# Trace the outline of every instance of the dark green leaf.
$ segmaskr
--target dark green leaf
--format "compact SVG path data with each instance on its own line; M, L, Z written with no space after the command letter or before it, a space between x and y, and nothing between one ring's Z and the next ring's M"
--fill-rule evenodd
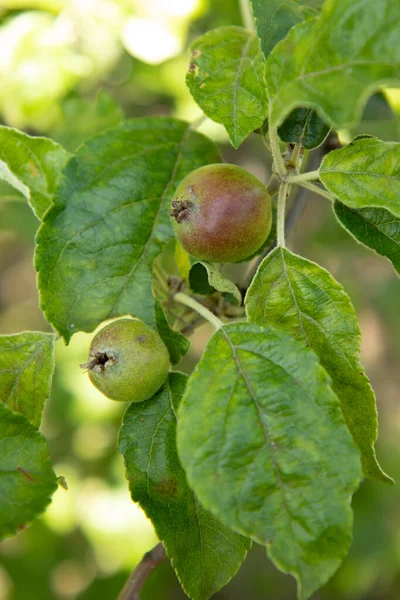
M54 368L54 334L34 332L24 332L24 333L6 336L0 336L0 400L6 404L13 410L22 414L37 427L40 425L43 408L46 401L49 396Z
M186 80L190 92L205 114L213 120L224 125L228 133L233 146L237 149L247 136L263 123L267 110L267 97L265 77L265 59L260 47L260 43L255 33L236 26L227 26L210 31L196 40L191 46L192 55Z
M384 142L372 137L361 136L357 138L349 145L329 153L324 159L320 168L320 179L328 190L343 203L353 208L374 207L386 208L396 216L400 217L400 143L390 142Z
M191 267L189 272L188 281L191 289L194 293L202 295L210 295L216 292L216 289L211 286L209 281L207 269L199 262L195 262Z
M365 208L358 210L350 208L335 200L334 207L334 211L339 221L357 240L390 260L397 271L400 275L400 218L395 216L388 211L382 208Z
M18 530L38 516L49 504L51 496L57 488L57 480L52 468L46 442L42 435L21 415L13 412L0 401L0 540L7 536L15 534Z
M284 38L292 26L302 21L307 18L316 14L316 9L322 4L322 0L312 0L312 7L307 0L267 0L251 0L257 33L261 41L261 47L265 55L268 56L277 43Z
M24 195L28 201L38 219L42 220L43 216L51 205L54 192L59 182L62 169L70 155L66 150L51 140L43 137L32 137L11 128L0 126L0 178L8 183Z
M301 108L297 108L289 115L278 129L278 134L282 141L289 143L300 143L304 148L309 150L318 147L326 138L331 128L318 116L316 112L311 109Z
M377 417L375 396L359 359L361 336L354 309L349 298L337 281L323 268L282 248L277 248L261 264L246 297L247 312L249 320L260 325L269 325L286 332L305 345L311 347L319 357L322 364L332 378L332 387L338 398L348 426L361 452L365 476L390 483L394 483L380 468L377 462L374 449L374 443L377 437Z
M267 80L270 103L270 126L277 128L294 108L305 106L315 108L324 119L336 128L351 126L359 120L364 105L369 95L389 80L393 82L400 80L400 46L397 42L400 23L400 3L392 0L337 0L324 3L320 17L309 20L294 26L285 38L272 50L267 62Z
M55 206L49 212L37 235L36 267L39 272L39 286L42 308L48 320L67 342L76 331L91 331L106 318L130 314L154 325L154 302L151 292L152 263L166 242L173 237L169 213L170 201L177 185L191 171L205 164L218 161L218 153L213 143L202 135L192 131L187 123L168 118L145 118L126 121L121 125L85 142L68 164L54 199Z
M210 340L203 356L188 384L178 414L178 445L179 455L191 486L202 504L228 526L268 547L268 555L281 570L293 574L299 583L299 599L305 600L333 574L348 551L352 535L351 497L358 485L361 475L360 457L344 421L337 398L330 388L330 380L314 353L283 333L269 327L264 329L255 324L237 323L221 328Z
M220 292L235 304L240 305L242 301L241 293L235 284L225 277L215 265L202 261L194 262L189 274L189 283L192 290L196 293L206 295L210 295L216 291Z
M187 485L185 474L179 461L176 448L176 412L187 381L187 376L179 373L172 373L163 388L151 399L145 403L131 404L125 415L119 441L120 451L124 456L127 476L133 500L139 503L153 523L157 534L164 544L167 553L187 595L194 600L206 600L232 578L243 561L250 546L250 541L226 528L201 506Z
M190 348L190 341L184 336L170 327L162 308L159 302L155 302L155 310L156 324L158 332L168 349L170 355L171 363L175 364L179 363L182 357L186 355Z

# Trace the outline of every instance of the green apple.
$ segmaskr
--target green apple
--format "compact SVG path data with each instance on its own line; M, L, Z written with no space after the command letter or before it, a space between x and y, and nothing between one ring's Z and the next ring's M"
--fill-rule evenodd
M153 396L162 385L168 376L170 361L168 350L158 333L140 320L128 318L124 318L110 323L100 330L93 338L89 353L89 361L80 366L88 370L89 377L95 387L110 399L129 402L142 402Z

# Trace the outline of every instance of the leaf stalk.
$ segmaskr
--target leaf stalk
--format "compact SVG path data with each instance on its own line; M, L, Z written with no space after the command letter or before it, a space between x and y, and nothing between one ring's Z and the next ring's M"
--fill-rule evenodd
M315 184L309 182L302 180L304 181L298 182L297 181L298 185L311 191L314 193L326 198L334 202L335 198L331 193Z
M254 30L254 22L251 5L250 4L250 0L240 0L240 11L242 19L243 25L246 29L250 30Z
M288 195L290 190L290 184L284 180L280 185L278 197L277 216L277 246L284 248L285 246L285 223L286 201Z
M178 292L174 297L174 300L191 308L201 315L203 317L214 326L217 330L221 328L223 324L219 319L206 308L198 302L193 298L182 292Z
M286 176L287 172L284 160L281 153L279 137L275 128L272 128L269 132L270 145L273 158L274 167L277 173L280 178L284 178Z
M303 157L303 150L301 142L297 142L294 146L290 161L290 162L295 168L297 173L300 169Z
M314 170L316 171L312 171L300 174L293 175L289 175L286 177L286 181L290 183L292 183L301 184L302 182L313 181L318 181L320 176L319 174L319 170Z

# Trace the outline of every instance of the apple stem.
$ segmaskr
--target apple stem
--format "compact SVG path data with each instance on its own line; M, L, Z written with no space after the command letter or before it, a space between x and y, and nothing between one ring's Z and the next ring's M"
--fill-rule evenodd
M282 182L279 189L277 211L277 246L284 248L285 246L285 223L286 201L288 195L290 190L290 184L286 182Z
M178 293L174 295L174 300L191 308L197 312L214 326L217 330L221 328L223 324L219 319L206 308L198 302L193 298L182 292L178 292Z

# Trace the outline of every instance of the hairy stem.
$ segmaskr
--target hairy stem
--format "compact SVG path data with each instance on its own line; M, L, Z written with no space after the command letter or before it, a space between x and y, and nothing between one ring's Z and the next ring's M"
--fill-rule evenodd
M147 579L153 570L167 558L163 544L160 542L149 552L144 555L141 561L132 572L127 581L118 598L118 600L139 600L142 589Z
M303 153L302 155L302 146L300 142L297 142L294 147L290 161L293 166L295 167L296 171L299 171L301 166Z
M305 181L300 181L302 182L298 182L298 185L307 189L332 201L334 201L334 197L331 193L319 186Z
M285 220L285 237L287 238L303 213L308 201L308 190L304 188L300 187L297 190L296 195L287 213L287 216ZM261 263L266 256L276 248L277 244L276 238L265 250L261 255L257 257L250 263L248 271L245 277L245 287L247 288L250 284Z
M208 321L217 329L222 328L223 324L219 319L206 308L189 295L179 292L174 296L174 300L191 308L197 312Z
M289 183L294 183L299 184L305 181L315 181L319 180L319 170L314 170L316 171L312 171L301 174L295 175L288 175L286 179Z
M270 145L273 158L274 166L276 172L280 177L284 177L286 174L286 169L284 161L281 152L279 138L276 129L272 128L269 132Z
M271 198L277 193L279 189L280 181L279 177L275 174L272 174L272 175L266 187L267 187L269 194Z
M290 234L299 219L303 213L307 204L309 197L309 189L307 183L307 187L303 186L298 187L291 206L288 211L285 221L285 233L286 237ZM247 288L250 284L257 271L259 266L263 260L277 245L276 238L264 251L261 255L257 256L250 264L245 277L245 287ZM325 143L310 154L309 160L307 166L312 171L318 167L325 153L331 149L331 138L328 138ZM339 147L335 145L334 148Z
M250 0L240 0L240 9L243 25L246 29L253 30L254 30L254 22L251 5L250 4Z
M282 182L280 187L278 195L277 218L277 242L278 246L284 248L285 246L285 220L286 204L286 200L290 190L290 184L286 182Z

